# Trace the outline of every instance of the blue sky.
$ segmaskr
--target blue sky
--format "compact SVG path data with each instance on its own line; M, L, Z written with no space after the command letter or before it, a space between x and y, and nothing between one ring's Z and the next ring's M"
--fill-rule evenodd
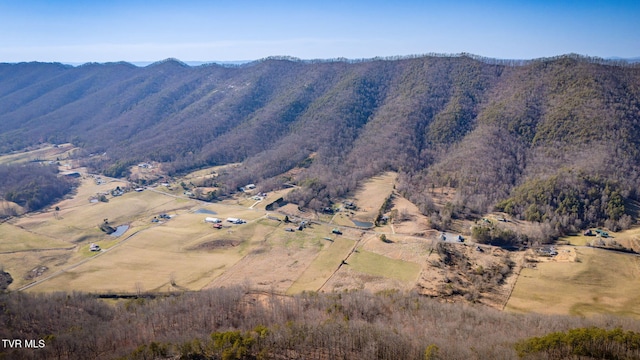
M224 1L108 0L102 1L0 0L0 62L41 61L73 62L156 61L171 57L186 61L218 61L253 60L269 56L284 55L306 59L355 58L433 53L456 53L465 52L493 58L528 59L572 53L602 57L640 57L640 1L551 0L537 1L498 0L480 1L408 1L404 0L386 1L373 0L363 1L336 0L314 1L254 1L230 0Z

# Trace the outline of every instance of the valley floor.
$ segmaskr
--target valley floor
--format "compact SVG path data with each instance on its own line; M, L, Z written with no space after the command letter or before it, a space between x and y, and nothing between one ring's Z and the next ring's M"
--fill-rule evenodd
M286 194L286 190L266 194L242 193L234 198L214 203L202 202L189 197L177 182L112 196L111 189L130 187L125 181L88 174L84 169L75 169L83 174L81 185L74 196L55 205L60 211L51 210L15 217L0 224L0 264L14 279L9 291L49 292L62 290L106 294L134 294L144 292L174 292L245 285L258 291L280 294L295 294L307 291L326 292L361 289L373 292L417 290L420 294L445 300L474 302L509 311L587 315L604 313L640 318L633 304L640 303L640 257L572 245L559 247L557 256L545 259L531 250L511 252L470 242L467 223L457 224L458 232L439 232L429 228L428 221L415 206L394 192L395 174L389 173L372 179L361 188L349 202L358 205L351 209L343 207L333 214L302 211L290 204L268 212L266 206ZM385 213L402 213L402 218L373 226L383 204ZM105 234L98 228L104 223L127 230L117 237ZM204 219L214 217L222 222L217 227ZM108 202L93 200L100 194L107 194ZM230 223L227 218L242 219L245 223Z

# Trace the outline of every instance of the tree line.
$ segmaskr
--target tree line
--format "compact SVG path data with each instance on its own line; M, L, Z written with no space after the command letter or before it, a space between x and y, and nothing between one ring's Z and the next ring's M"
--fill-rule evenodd
M635 343L616 339L635 339L640 328L638 320L611 317L593 318L512 314L478 306L444 303L412 293L404 293L388 290L375 294L359 291L327 294L310 292L290 297L266 293L255 293L242 286L197 292L155 296L143 294L108 303L89 294L75 293L27 294L25 293L0 294L0 337L7 339L44 339L46 347L38 349L0 349L0 355L13 359L55 358L60 359L148 359L169 358L192 359L324 359L329 358L362 359L466 359L473 358L510 359L546 350L544 340L535 340L556 332L577 331L572 329L597 327L602 329L582 337L573 335L557 345L559 349L566 344L577 348L576 341L601 341L591 343L591 348L602 348L615 341L616 354L638 355Z

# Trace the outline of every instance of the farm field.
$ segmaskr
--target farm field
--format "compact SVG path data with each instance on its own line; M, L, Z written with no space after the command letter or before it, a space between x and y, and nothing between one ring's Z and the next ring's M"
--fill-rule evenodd
M608 314L640 318L640 257L632 255L585 247L575 248L577 256L576 261L553 261L538 263L535 268L523 268L506 308L507 311L518 312L535 312L551 314L569 314L583 316L590 316L598 314Z
M319 291L323 286L335 272L338 269L342 266L342 262L348 257L354 246L355 242L351 240L341 237L337 237L326 248L326 250L320 253L291 286L287 291L287 294L295 294L304 291Z
M58 249L71 248L73 245L61 240L51 237L40 235L24 229L15 225L8 223L0 223L0 232L3 236L2 240L0 243L0 254L12 253L45 249Z
M76 289L89 289L94 292L121 292L177 290L181 289L198 290L208 282L208 277L218 274L241 258L238 250L233 248L216 251L193 251L189 248L198 242L210 240L211 229L202 222L200 216L189 214L180 214L166 223L158 225L132 235L127 241L102 253L93 260L67 271L63 274L32 288L35 291L50 291L64 287Z
M223 274L211 282L207 288L245 284L256 290L285 293L292 285L310 266L319 255L327 251L331 244L325 237L330 233L330 228L325 225L314 224L302 231L291 232L283 230L291 225L265 218L258 221L262 233L256 236L256 240L244 258ZM302 290L318 290L309 287Z
M633 227L624 231L616 232L608 231L608 235L606 238L602 239L595 236L585 236L583 233L575 236L568 236L563 239L573 245L584 246L594 243L596 244L600 242L606 245L616 244L626 249L640 253L640 227Z
M386 277L408 283L414 283L420 272L420 266L415 263L399 260L391 259L382 255L360 249L349 256L347 260L347 264L352 267L354 271L375 276Z

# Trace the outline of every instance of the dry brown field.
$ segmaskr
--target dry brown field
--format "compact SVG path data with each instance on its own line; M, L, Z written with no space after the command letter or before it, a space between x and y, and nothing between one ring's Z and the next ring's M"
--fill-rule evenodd
M640 257L633 255L586 247L559 247L559 253L575 251L575 257L570 255L563 258L535 263L535 267L526 267L522 271L505 310L516 312L535 312L549 314L569 314L583 316L592 316L598 314L608 314L640 318Z

